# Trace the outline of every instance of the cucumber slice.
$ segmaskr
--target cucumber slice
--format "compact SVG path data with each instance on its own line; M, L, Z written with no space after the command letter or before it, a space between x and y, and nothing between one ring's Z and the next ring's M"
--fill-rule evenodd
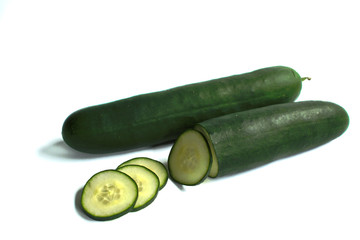
M160 183L159 188L160 191L166 184L168 179L168 173L166 167L160 162L156 160L144 157L137 157L139 158L134 158L127 161L121 164L118 168L120 168L127 165L138 165L143 166L147 168L155 173L159 179Z
M159 180L155 173L145 167L138 165L127 165L117 169L117 170L126 174L130 176L136 183L138 187L138 197L134 206L133 211L137 211L144 208L154 201L156 197L159 190Z
M212 158L212 165L209 173L209 177L214 178L218 175L219 167L219 166L213 143L212 142L210 136L206 130L200 125L197 125L193 128L198 131L204 136L207 141L208 145L209 146Z
M124 173L114 170L106 170L95 174L86 183L83 190L81 200L81 204L84 211L88 216L96 220L111 220L119 217L131 211L135 204L138 196L138 191L136 182L130 177Z
M171 149L168 161L169 172L172 179L177 182L184 185L196 185L200 183L206 179L210 171L212 163L212 159L210 150L206 140L200 133L194 130L188 130L181 134Z

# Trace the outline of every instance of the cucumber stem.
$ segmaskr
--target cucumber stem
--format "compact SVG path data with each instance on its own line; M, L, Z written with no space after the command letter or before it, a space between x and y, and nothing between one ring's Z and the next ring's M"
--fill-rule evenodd
M304 77L300 79L303 81L306 80L311 80L311 78L309 77Z

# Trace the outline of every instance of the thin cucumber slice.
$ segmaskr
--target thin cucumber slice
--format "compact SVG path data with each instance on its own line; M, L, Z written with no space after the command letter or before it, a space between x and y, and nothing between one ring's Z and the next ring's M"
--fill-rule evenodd
M200 183L206 179L210 171L212 163L211 153L208 145L205 139L202 134L194 130L188 130L181 134L176 141L171 150L168 161L169 172L172 179L177 182L184 185L196 185Z
M111 220L119 217L131 211L135 205L138 195L138 190L136 182L130 177L124 173L114 170L104 170L92 176L85 185L82 193L81 204L84 211L88 216L96 220Z
M209 173L209 177L213 178L217 177L219 169L218 161L217 158L213 144L209 135L207 131L200 125L197 125L193 128L198 131L204 136L207 141L208 145L209 146L212 158L212 165Z
M144 208L154 201L158 193L159 189L159 180L155 173L145 167L138 165L127 165L117 169L117 170L126 174L130 176L136 183L138 187L138 197L134 206L133 211L137 211Z
M127 161L121 164L118 168L120 168L127 165L138 165L143 166L149 169L155 173L159 179L160 183L159 190L160 190L166 185L168 178L168 173L166 167L160 162L156 160L144 157L137 157L139 158L134 158Z

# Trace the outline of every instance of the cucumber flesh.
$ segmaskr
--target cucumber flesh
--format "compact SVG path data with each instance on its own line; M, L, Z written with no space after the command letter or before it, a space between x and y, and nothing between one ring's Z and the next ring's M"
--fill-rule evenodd
M138 194L137 186L134 180L124 173L114 170L105 170L94 175L89 179L85 185L82 193L81 202L83 209L88 216L96 220L109 220L117 218L131 211L135 204Z
M168 161L169 172L172 179L177 182L184 185L196 185L204 181L207 177L211 168L212 160L211 153L206 140L200 133L194 130L188 130L181 134L173 146L170 153Z
M133 211L137 211L144 208L154 201L156 197L159 190L159 180L156 174L147 168L142 166L136 165L127 165L116 169L119 171L124 173L128 175L136 182L138 189L138 197L134 206Z
M155 173L159 179L160 184L159 186L159 190L160 190L166 185L168 178L168 173L166 167L160 162L156 160L144 157L137 157L139 158L134 158L127 161L121 164L118 168L118 169L124 166L129 165L138 165L143 166L147 168Z

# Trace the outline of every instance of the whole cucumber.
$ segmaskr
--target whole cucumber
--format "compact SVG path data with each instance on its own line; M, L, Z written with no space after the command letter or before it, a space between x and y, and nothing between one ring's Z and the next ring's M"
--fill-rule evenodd
M94 153L108 153L155 145L176 139L185 129L193 127L196 123L226 114L269 105L294 101L300 93L303 80L295 70L282 66L277 66L257 70L252 72L178 87L167 90L135 96L125 99L81 109L69 115L63 124L62 135L65 142L71 147L81 152Z

